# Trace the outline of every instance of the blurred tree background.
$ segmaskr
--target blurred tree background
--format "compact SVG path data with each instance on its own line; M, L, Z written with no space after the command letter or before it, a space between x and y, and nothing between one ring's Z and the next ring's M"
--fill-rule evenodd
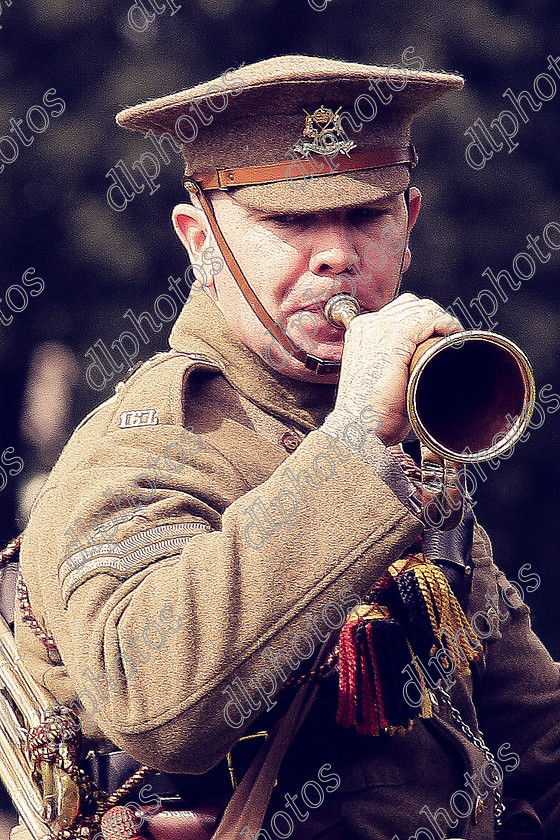
M413 266L407 276L407 288L435 298L446 307L459 295L467 304L489 281L481 275L486 268L512 270L514 255L525 249L527 235L540 236L547 222L560 221L559 92L522 122L511 154L504 148L475 171L464 158L469 139L464 132L481 117L487 126L504 108L513 108L501 94L531 90L537 74L547 71L547 56L559 54L560 5L555 0L450 0L447 3L329 0L324 11L315 11L306 0L158 0L160 9L143 32L135 31L128 22L132 0L0 0L0 135L13 138L18 156L0 172L0 371L2 380L0 459L3 456L7 479L0 493L1 531L4 540L17 532L16 495L24 480L48 468L74 423L112 393L118 374L98 393L87 385L85 353L99 338L108 346L130 325L122 317L129 307L136 313L152 311L155 297L166 291L168 276L183 274L187 259L169 224L172 204L183 199L178 158L162 169L159 190L150 196L146 188L120 214L108 206L106 173L121 159L130 166L149 146L142 136L122 132L112 118L122 108L217 76L229 67L284 53L314 54L369 63L398 63L406 47L412 47L428 69L443 68L466 75L467 91L450 97L416 122L415 142L421 151L415 181L424 193L424 213L413 234ZM497 469L478 474L477 513L493 538L498 560L511 578L526 562L542 577L542 586L529 597L536 627L556 657L560 656L554 592L559 592L560 568L556 555L560 412L547 414L544 424ZM496 328L519 342L534 363L538 388L550 383L553 392L560 392L560 310L555 281L560 267L560 251L499 305ZM54 406L57 428L44 433L44 441L28 430L40 424L43 403L36 393L49 393L49 368L40 372L47 341L58 361L66 353L61 375L72 395L69 412ZM165 348L170 325L142 347L144 358ZM9 476L6 461L21 456L26 464L20 475ZM15 156L14 142L0 140L4 162ZM40 276L45 284L39 296L29 277ZM35 106L44 106L50 121L47 127ZM9 120L22 121L23 140ZM53 106L58 97L65 103L64 113ZM28 276L28 287L21 280L31 266L35 274ZM6 290L18 284L28 295Z

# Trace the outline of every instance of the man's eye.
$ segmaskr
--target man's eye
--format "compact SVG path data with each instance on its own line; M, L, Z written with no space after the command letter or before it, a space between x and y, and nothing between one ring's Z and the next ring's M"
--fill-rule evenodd
M314 217L310 214L283 214L269 217L266 220L276 224L285 226L300 227L305 227L312 223Z
M388 212L385 208L361 207L352 210L352 217L359 221L375 220L381 217Z

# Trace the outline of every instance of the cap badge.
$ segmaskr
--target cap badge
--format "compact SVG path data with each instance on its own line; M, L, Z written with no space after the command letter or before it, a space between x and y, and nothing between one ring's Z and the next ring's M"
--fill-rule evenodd
M329 158L335 155L345 155L350 158L349 152L357 147L354 141L349 139L342 126L339 112L342 106L335 112L321 104L321 107L309 115L304 107L305 119L305 127L302 132L302 136L293 146L294 151L306 158L313 152L318 155L324 155Z
M342 106L335 112L322 106L310 114L304 109L306 116L302 137L293 145L293 150L303 157L308 158L311 152L329 157L339 154L343 154L349 157L349 152L356 147L356 143L349 139L341 124L341 118L339 114Z

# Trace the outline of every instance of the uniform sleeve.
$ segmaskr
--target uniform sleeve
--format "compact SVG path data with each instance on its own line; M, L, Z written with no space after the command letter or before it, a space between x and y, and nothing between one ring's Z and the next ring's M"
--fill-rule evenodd
M486 665L480 684L480 698L477 704L480 727L494 754L508 756L508 761L503 763L505 795L526 800L531 803L544 825L546 837L557 839L560 835L560 670L531 628L529 610L523 599L541 583L538 576L525 570L525 583L512 584L491 563L488 537L483 533L478 536L479 544L474 546L473 555L477 568L480 592L485 587L485 604L479 597L479 617L476 624L481 634L488 634ZM481 548L486 559L480 563Z
M69 452L34 511L35 526L26 537L26 557L42 558L40 579L28 580L33 603L41 605L85 711L115 743L139 760L169 771L200 773L210 768L230 749L255 715L274 706L274 698L293 671L313 656L330 629L340 628L346 612L420 533L423 526L358 453L319 430L308 434L296 451L285 460L285 452L238 423L227 420L196 435L161 414L159 424L131 430L111 420L89 449L81 445L74 463ZM121 402L114 416L121 419L129 406ZM233 456L240 452L248 453L244 462Z

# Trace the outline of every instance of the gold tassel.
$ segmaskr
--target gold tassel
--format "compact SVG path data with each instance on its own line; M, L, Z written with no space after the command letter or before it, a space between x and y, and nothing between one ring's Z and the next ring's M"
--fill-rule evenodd
M462 674L468 673L470 663L482 653L482 646L472 629L443 572L418 552L404 557L395 562L373 588L367 603L361 604L350 613L340 635L338 649L339 677L339 695L337 722L347 727L353 726L359 733L377 735L381 732L392 734L407 732L416 717L429 718L433 716L432 702L423 670L418 664L442 650L446 653L436 658L443 668ZM422 701L420 708L409 707L402 694L402 675L406 668L413 668L421 691Z
M464 674L469 672L468 664L476 659L483 653L482 644L472 629L443 572L437 566L426 560L422 554L418 553L399 560L389 568L389 573L395 581L399 575L411 571L417 582L429 615L431 628L441 647L445 648L455 662L457 673ZM459 647L459 656L456 655L455 643ZM438 648L434 644L432 656Z

